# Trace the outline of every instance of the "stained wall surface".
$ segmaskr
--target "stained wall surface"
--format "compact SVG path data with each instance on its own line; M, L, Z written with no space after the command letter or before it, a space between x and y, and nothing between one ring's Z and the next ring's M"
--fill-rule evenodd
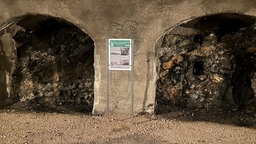
M155 83L157 78L156 67L157 60L155 53L156 43L163 34L171 28L185 21L201 16L219 13L239 13L247 15L256 16L256 0L249 1L239 0L192 0L117 0L65 0L39 0L18 0L14 1L6 0L0 0L0 23L6 23L12 18L29 14L42 14L62 18L72 23L80 28L94 40L95 47L94 58L95 77L94 88L94 104L93 113L96 114L104 113L106 110L106 69L106 40L109 38L134 38L134 111L139 113L143 111L153 113L155 104ZM126 113L131 111L131 71L109 71L109 107L111 112L124 112Z

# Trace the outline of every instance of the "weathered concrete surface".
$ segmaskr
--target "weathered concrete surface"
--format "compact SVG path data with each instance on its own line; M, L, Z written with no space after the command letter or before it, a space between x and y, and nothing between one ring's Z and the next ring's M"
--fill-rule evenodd
M170 28L180 23L195 17L211 14L226 12L233 12L256 16L256 1L230 0L223 1L213 0L151 0L121 0L117 1L107 0L77 0L73 1L67 0L44 0L40 1L34 0L29 1L23 0L9 1L11 0L0 0L0 23L4 23L14 17L30 14L43 14L62 18L78 26L91 36L95 44L95 54L94 58L95 76L94 91L95 93L93 113L103 113L106 109L106 38L131 38L135 40L135 93L135 104L134 111L139 112L144 111L152 113L154 109L155 97L156 66L157 59L155 56L156 41ZM110 73L110 110L114 112L130 112L130 105L131 89L129 88L131 80L130 73L121 71L115 71Z

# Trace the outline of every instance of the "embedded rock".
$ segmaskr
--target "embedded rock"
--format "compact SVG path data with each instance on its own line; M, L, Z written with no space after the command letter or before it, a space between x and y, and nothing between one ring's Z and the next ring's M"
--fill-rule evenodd
M165 52L161 54L159 52L159 60L162 66L159 71L160 76L157 82L157 90L156 94L157 100L157 113L161 113L165 111L174 111L178 109L200 109L212 107L218 107L224 104L237 105L239 110L244 108L255 96L255 81L256 59L255 55L256 39L256 30L251 26L245 27L247 28L240 29L221 35L217 35L217 31L213 31L207 34L205 32L199 31L197 34L189 32L185 35L177 33L181 29L180 27L172 33L172 30L164 36L162 46Z

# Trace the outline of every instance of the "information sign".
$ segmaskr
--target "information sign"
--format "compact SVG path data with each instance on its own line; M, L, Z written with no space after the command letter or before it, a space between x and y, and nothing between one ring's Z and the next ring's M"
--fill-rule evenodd
M109 61L108 59L109 65L109 70L131 70L132 63L131 62L131 43L132 43L131 39L110 39L108 40L109 46L109 50L108 48L109 56Z

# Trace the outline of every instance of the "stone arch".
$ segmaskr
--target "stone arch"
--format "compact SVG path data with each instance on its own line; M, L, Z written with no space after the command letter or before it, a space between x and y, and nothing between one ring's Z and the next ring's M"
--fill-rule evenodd
M7 95L5 98L6 104L11 105L17 103L14 105L25 105L25 108L31 108L36 110L57 111L77 111L90 112L92 111L94 95L94 42L92 38L78 27L66 20L60 18L47 15L35 14L29 14L13 18L2 25L1 30L1 36L2 48L9 47L9 48L3 51L10 53L5 55L10 66L4 69L8 75L6 75Z
M255 23L256 17L235 13L219 13L190 19L178 24L171 28L157 40L156 47L157 68L156 95L156 113L162 113L174 111L182 109L207 109L210 107L219 107L225 105L235 106L239 109L245 109L247 105L252 104L255 98L254 93L256 92L255 83L255 49L256 36Z

